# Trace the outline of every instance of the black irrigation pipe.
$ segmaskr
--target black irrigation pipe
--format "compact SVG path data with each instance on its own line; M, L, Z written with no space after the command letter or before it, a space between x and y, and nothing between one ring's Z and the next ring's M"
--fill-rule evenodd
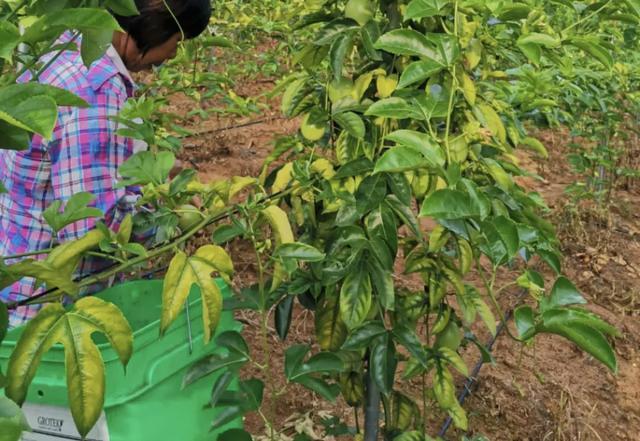
M478 375L485 362L483 357L481 356L470 375L465 382L461 391L458 397L458 403L462 406L467 397L473 393L472 389L476 384L478 380ZM511 318L515 309L522 303L527 294L527 290L522 290L518 296L517 299L516 305L508 311L499 325L494 336L489 340L486 346L487 351L491 352L495 343ZM437 435L444 439L444 437L451 425L453 421L452 417L448 416Z

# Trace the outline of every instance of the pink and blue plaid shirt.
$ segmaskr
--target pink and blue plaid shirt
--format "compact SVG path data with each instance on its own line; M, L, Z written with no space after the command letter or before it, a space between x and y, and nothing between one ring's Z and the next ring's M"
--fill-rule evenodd
M84 65L79 52L70 50L61 53L39 77L40 82L66 89L87 101L90 106L86 108L60 107L52 139L48 141L37 135L33 137L29 149L22 151L0 150L0 180L6 187L8 193L0 194L0 256L10 256L49 248L53 242L63 242L79 238L95 227L98 218L79 221L65 228L54 238L42 215L47 206L55 200L66 201L77 192L91 192L97 199L91 204L104 212L107 226L116 227L125 214L135 210L130 197L132 189L115 188L118 181L117 168L133 154L133 141L117 134L117 123L109 119L119 113L128 98L133 95L134 85L120 60L106 54L88 68ZM5 302L20 301L42 291L34 279L26 278L0 291L0 300ZM38 312L39 306L23 306L10 313L10 327L19 326ZM104 261L85 259L80 269L83 274L105 265ZM70 41L73 35L69 32L63 35L60 42ZM56 52L44 57L42 61L46 64ZM28 74L19 80L23 82L31 79ZM7 259L6 264L14 263Z

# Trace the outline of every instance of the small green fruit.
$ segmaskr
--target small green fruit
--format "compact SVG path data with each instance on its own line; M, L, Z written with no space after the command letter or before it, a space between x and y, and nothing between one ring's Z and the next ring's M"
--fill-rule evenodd
M179 226L182 231L187 231L194 227L203 219L200 210L196 207L192 205L186 204L181 206L176 209L176 213L179 217Z

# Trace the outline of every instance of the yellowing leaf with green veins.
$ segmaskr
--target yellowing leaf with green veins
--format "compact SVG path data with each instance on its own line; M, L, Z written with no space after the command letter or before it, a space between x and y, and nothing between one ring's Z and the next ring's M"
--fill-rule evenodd
M490 130L495 137L503 144L506 144L506 130L500 117L493 107L487 104L482 103L474 107L480 112L476 112L476 115L484 127Z
M44 355L54 344L61 343L64 347L69 405L75 423L81 435L85 436L91 429L101 414L104 402L105 390L104 364L99 351L91 337L94 332L101 332L108 338L124 366L128 363L133 351L133 337L131 328L120 310L114 305L94 297L87 297L78 301L70 311L66 311L61 304L51 304L44 306L38 314L28 323L11 356L8 367L6 392L7 396L19 404L24 403L28 388Z
M443 366L439 366L434 372L433 381L433 389L435 397L439 405L443 409L449 409L454 406L456 402L455 391L455 385L453 377L449 370Z
M380 98L387 98L393 94L396 89L398 85L398 75L394 74L389 76L383 75L378 76L376 80L376 85L378 94Z
M340 307L337 295L328 295L324 301L319 305L316 311L315 319L316 335L319 343L322 350L327 351L338 351L346 339L348 331L346 326L343 321L340 314Z
M447 408L447 412L451 417L453 421L455 426L460 429L466 431L468 428L468 420L466 412L462 406L456 401L448 410Z
M222 293L211 276L214 271L228 281L233 271L233 266L230 258L223 248L213 245L207 245L198 249L194 255L189 258L183 251L178 251L170 263L164 282L163 293L163 305L160 330L162 336L182 310L191 290L193 284L199 285L202 300L204 331L204 340L206 344L213 335L218 324L222 308Z
M471 106L475 105L477 93L476 91L476 87L474 82L465 72L461 72L459 75L460 86L463 92L464 97Z

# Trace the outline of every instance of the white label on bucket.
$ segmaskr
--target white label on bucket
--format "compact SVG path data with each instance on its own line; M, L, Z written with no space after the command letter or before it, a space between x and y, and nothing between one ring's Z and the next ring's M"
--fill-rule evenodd
M70 411L68 408L25 403L22 409L32 431L23 433L21 441L49 441L78 440L82 439L76 428ZM84 441L109 441L109 433L105 413L103 412L95 426L86 437Z

